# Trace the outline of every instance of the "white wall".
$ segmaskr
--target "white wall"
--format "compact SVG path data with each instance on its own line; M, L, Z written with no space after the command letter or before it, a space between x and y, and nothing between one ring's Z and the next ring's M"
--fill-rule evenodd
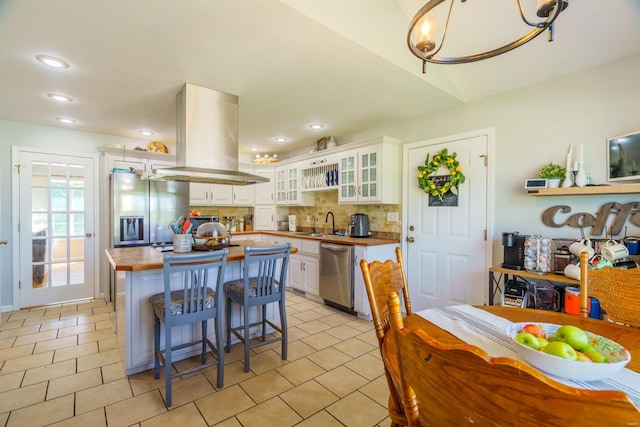
M494 243L494 265L502 260L501 235L502 231L518 231L524 234L540 234L556 238L579 238L579 230L567 227L559 228L546 227L541 222L541 214L548 207L561 204L571 205L573 212L588 212L594 214L602 204L612 201L624 203L640 200L640 195L545 197L529 197L523 187L525 179L537 177L538 168L551 161L564 166L569 144L574 144L574 153L580 144L584 144L585 165L596 184L606 183L606 138L640 130L640 54L626 59L569 75L552 79L540 84L509 92L394 125L374 129L339 140L341 144L382 135L397 137L406 142L421 141L491 127L495 128L495 158L489 160L494 162L494 230L492 238ZM640 235L638 228L631 226L628 235Z

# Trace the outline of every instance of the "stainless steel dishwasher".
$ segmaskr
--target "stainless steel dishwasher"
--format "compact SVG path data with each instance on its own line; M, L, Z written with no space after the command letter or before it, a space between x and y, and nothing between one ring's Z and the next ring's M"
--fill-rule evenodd
M322 242L320 245L319 268L319 294L326 304L354 314L353 294L354 290L354 246L339 244Z

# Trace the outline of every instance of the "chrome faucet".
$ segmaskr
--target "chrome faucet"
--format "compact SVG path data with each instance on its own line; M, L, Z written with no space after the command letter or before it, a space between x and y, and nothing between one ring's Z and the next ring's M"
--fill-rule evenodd
M338 231L335 227L335 220L334 213L331 211L329 211L326 216L325 221L325 223L329 221L328 220L329 214L331 214L332 220L332 234L337 234L337 230Z
M312 233L315 234L317 233L316 226L316 217L314 216L312 217L313 221L313 224Z

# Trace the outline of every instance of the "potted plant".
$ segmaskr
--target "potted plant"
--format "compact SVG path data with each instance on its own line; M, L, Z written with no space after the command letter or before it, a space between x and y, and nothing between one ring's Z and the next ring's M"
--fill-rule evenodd
M564 178L566 173L566 169L557 164L549 163L541 168L538 174L540 178L548 179L548 188L555 188L559 187L560 180Z

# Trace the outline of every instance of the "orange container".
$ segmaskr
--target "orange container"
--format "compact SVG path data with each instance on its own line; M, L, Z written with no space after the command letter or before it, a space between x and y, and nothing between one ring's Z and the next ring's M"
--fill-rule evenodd
M564 309L565 313L575 315L580 315L580 289L576 287L565 287L564 302ZM590 312L590 300L586 300L588 301L588 309Z

